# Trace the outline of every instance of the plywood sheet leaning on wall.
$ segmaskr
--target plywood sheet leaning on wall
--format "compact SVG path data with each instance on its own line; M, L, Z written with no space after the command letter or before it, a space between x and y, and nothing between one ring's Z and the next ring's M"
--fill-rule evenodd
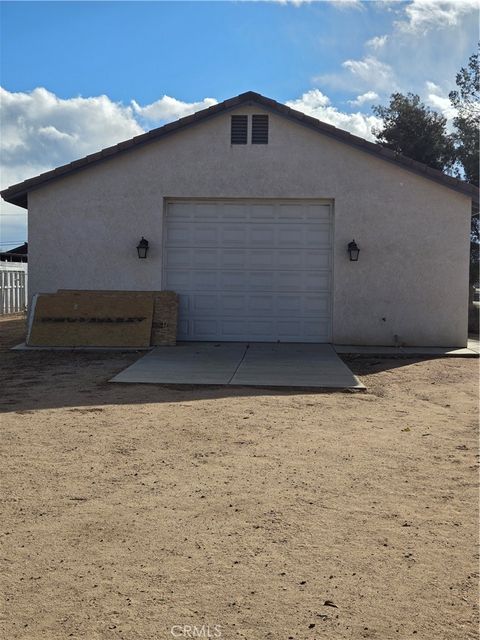
M149 347L153 315L153 297L150 293L130 295L124 292L110 293L91 291L82 292L63 292L59 294L39 294L36 298L28 339L28 346L51 346L74 347L88 346L111 347Z
M154 299L153 318L150 344L153 346L176 346L178 314L178 295L172 291L120 291L106 290L96 291L59 289L58 294L78 294L97 293L136 296L137 295L143 296L148 295Z

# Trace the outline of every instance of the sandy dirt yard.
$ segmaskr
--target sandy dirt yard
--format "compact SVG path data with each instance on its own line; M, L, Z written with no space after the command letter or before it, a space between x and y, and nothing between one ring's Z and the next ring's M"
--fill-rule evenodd
M367 392L310 392L238 388L108 384L111 377L139 357L135 353L10 352L8 347L22 340L22 321L2 321L1 384L1 545L1 623L5 639L157 640L198 637L286 640L363 639L462 640L478 638L477 384L478 359L355 359L348 362L368 387Z

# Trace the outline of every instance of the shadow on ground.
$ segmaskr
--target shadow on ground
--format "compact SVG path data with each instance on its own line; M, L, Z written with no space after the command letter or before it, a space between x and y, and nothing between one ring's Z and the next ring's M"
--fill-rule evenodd
M333 393L356 394L356 390L340 390L298 388L294 389L232 386L194 385L109 384L110 379L142 356L145 352L85 352L11 351L11 347L24 340L24 319L16 319L0 321L0 355L2 362L0 373L0 413L72 407L97 407L103 405L129 405L151 403L172 403L230 397L289 396L329 394ZM361 378L367 376L369 392L375 394L375 374L403 367L408 367L433 358L375 357L344 356L342 358L355 374Z

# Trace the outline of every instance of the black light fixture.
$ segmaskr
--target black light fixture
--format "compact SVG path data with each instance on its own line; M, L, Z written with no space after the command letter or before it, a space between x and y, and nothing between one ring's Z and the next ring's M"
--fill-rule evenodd
M149 245L148 241L142 236L141 240L137 246L138 258L142 259L146 259L149 246Z
M348 245L348 254L349 252L350 261L358 261L360 249L359 248L354 239Z

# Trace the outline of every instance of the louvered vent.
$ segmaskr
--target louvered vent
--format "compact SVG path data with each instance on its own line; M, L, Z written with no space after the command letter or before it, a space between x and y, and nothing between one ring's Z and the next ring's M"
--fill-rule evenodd
M233 115L231 118L231 144L247 144L248 118L248 116L244 115Z
M268 144L268 115L252 115L252 144Z

